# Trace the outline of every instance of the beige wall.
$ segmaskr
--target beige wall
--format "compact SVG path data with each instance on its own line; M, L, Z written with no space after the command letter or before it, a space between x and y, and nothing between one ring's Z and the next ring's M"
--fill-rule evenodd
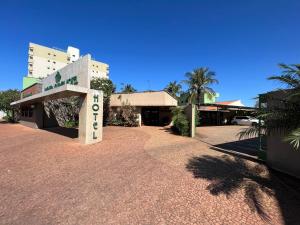
M296 150L291 147L292 146L287 143L282 141L282 135L274 135L271 137L267 137L267 163L272 167L278 170L300 178L300 154L299 150Z
M177 100L175 99L167 93L163 91L159 91L157 92L143 92L139 93L123 94L113 94L111 97L110 102L111 107L121 106L123 102L124 103L128 102L130 105L135 106L177 106Z
M273 168L292 175L300 178L300 154L299 150L294 150L289 143L282 141L282 138L286 135L282 134L274 133L267 137L267 164ZM266 105L269 110L271 110L274 108L283 108L286 106L282 100L288 97L289 92L287 90L283 91L275 91L264 94L267 95L266 101L267 105Z
M76 61L80 58L80 53L79 49L75 48L69 46L67 51L59 50L32 43L30 43L28 53L29 54L28 59L28 77L43 78L52 73L66 66L67 65ZM107 64L93 60L91 60L91 77L109 78L108 74L109 72L109 67Z

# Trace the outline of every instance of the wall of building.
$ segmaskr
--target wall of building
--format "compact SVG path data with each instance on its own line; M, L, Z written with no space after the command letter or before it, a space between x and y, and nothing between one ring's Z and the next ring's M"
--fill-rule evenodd
M29 105L25 105L21 106L21 113L19 123L26 126L33 128L43 128L43 104L41 103L37 103L35 104Z
M33 84L41 82L40 81L40 79L32 77L23 77L23 84L22 88L23 90L29 87L30 86L34 85Z
M275 169L289 174L297 177L300 178L300 158L299 149L298 151L292 148L292 146L287 143L282 141L282 135L272 135L271 137L267 137L267 161L268 165Z
M270 136L267 137L267 150L266 148L267 156L267 164L273 168L292 175L300 178L300 157L299 150L294 150L289 143L283 141L282 138L286 135L282 134L273 132ZM260 95L260 103L266 107L270 110L278 108L285 109L285 103L283 100L287 98L290 94L288 90L278 90L280 91L275 91Z
M24 98L31 96L38 93L42 92L42 84L38 83L36 83L32 85L21 91L21 99Z
M91 77L107 78L108 80L109 76L109 66L107 64L103 63L93 60L91 60L91 69L90 67Z
M69 46L67 51L60 50L39 45L30 42L28 53L28 77L37 78L44 78L69 64L77 61L80 57L80 53L79 49ZM107 64L103 63L93 60L91 60L91 76L94 77L105 78L109 78L108 74L109 70L108 71L109 66ZM30 86L24 82L28 81L24 80L23 83L23 88Z
M113 94L110 99L110 105L113 106L122 106L122 104L127 103L133 106L177 106L177 100L164 91L159 91L155 92L145 92L126 94Z

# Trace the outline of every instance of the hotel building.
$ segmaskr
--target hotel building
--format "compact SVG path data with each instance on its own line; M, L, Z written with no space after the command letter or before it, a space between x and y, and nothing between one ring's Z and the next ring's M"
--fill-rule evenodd
M40 82L40 80L71 63L77 61L80 57L80 49L69 46L67 50L63 50L56 48L51 48L36 44L32 43L29 43L28 58L28 74L23 79L23 90L30 86L36 83ZM109 67L107 64L91 59L91 68L90 69L92 77L109 78L108 73L109 75Z

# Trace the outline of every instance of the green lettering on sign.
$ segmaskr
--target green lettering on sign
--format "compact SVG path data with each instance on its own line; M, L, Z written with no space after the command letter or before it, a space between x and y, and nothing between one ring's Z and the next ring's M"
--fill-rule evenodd
M74 76L66 80L62 81L61 80L61 76L59 72L57 72L57 74L55 76L55 83L54 85L50 85L45 88L44 87L44 91L46 91L62 86L66 84L77 85L78 85L77 76Z

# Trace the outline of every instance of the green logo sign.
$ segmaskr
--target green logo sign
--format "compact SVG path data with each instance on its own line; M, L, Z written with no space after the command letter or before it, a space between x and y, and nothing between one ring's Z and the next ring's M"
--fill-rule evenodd
M59 83L61 80L61 76L59 72L57 72L56 76L55 74L55 79L56 83Z
M58 71L55 76L55 83L54 85L50 85L45 88L44 87L44 91L46 91L62 86L66 84L76 85L78 84L77 77L78 76L74 76L66 80L62 81L61 80L61 75Z

